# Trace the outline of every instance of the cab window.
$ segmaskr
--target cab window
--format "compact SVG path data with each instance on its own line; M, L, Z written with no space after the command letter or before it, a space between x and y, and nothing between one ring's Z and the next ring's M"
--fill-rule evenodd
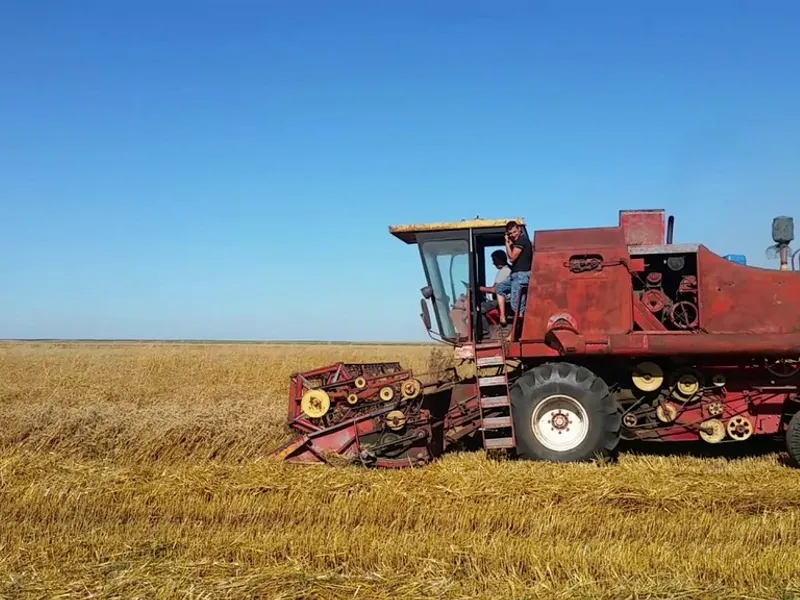
M468 312L465 302L469 284L469 245L467 239L431 239L426 241L420 241L420 247L433 295L432 299L436 318L442 337L448 340L456 340L462 337L454 321L453 313L459 313L461 308Z

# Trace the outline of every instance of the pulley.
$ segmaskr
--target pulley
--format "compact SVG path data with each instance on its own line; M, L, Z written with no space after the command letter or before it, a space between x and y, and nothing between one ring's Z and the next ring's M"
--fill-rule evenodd
M659 365L652 362L646 361L638 364L633 368L632 381L635 387L644 392L651 392L660 389L664 380L663 372Z
M722 374L715 374L712 378L712 384L716 387L724 387L726 383L726 379L724 375Z
M672 305L669 312L669 316L672 323L679 329L683 330L692 329L698 326L699 322L699 314L697 305L690 301L680 301Z
M642 296L642 301L648 310L653 313L657 313L664 309L665 305L662 292L656 289L651 289L644 292Z
M656 410L656 415L658 419L664 423L669 423L673 422L676 418L678 413L676 406L670 403L663 403L658 406Z
M347 403L351 405L354 405L358 403L359 399L358 395L355 393L350 393L346 398Z
M366 388L367 383L365 379L365 378L360 376L355 379L354 382L355 387L360 390Z
M741 441L748 439L753 434L753 426L750 420L746 417L738 415L729 420L727 424L727 431L731 438Z
M380 389L379 396L381 400L385 401L389 401L393 399L395 394L394 390L391 387L387 386Z
M410 379L403 382L401 386L401 392L404 399L413 399L417 397L420 393L422 389L422 385L418 380L414 379Z
M700 383L697 377L691 373L686 373L681 375L677 382L676 386L679 393L685 397L690 398L696 394L697 394L700 389Z
M398 410L393 410L388 413L385 418L387 427L393 431L397 431L401 429L405 426L406 422L406 418L403 412Z
M318 418L324 416L328 411L330 407L330 396L323 390L317 389L307 390L302 397L301 402L301 409L309 418Z
M796 359L779 359L772 362L768 361L766 367L769 372L776 377L783 378L791 377L800 371L800 362Z
M726 429L722 421L715 419L709 419L700 424L699 429L699 436L705 441L712 444L721 442L725 437Z

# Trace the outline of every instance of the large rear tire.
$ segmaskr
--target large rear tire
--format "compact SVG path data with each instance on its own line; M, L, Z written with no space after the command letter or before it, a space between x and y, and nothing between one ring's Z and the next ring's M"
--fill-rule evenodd
M555 462L583 462L601 458L614 458L620 438L622 410L620 406L610 395L608 387L604 381L585 367L565 362L541 364L521 376L510 389L511 400L518 456L522 458Z
M800 467L800 412L796 412L791 418L789 422L785 437L786 448L789 455L791 465L795 467Z

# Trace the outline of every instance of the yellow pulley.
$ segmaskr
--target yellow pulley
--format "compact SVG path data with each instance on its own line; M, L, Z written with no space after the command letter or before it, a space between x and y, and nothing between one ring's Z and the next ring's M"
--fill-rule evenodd
M351 405L353 405L357 404L359 399L358 395L354 393L350 393L346 398L347 403Z
M677 389L680 394L686 397L691 397L698 393L700 389L700 383L697 377L689 372L681 376L677 382Z
M406 422L406 418L402 411L397 410L393 410L388 413L385 418L387 427L391 430L396 431L401 429L405 426Z
M313 389L307 391L303 396L301 400L301 406L302 410L308 417L317 418L324 416L330 408L330 396L323 390Z
M699 436L705 441L709 443L719 443L725 438L726 432L726 426L718 419L715 418L707 420L700 424Z
M422 387L421 383L415 379L409 379L411 380L404 381L401 386L401 390L402 394L405 399L414 399L420 394Z
M380 389L379 395L380 399L384 401L389 401L393 399L395 394L394 390L391 387L387 386Z
M660 389L664 380L663 372L659 365L652 362L646 361L638 364L633 368L632 381L635 387L644 392L651 392Z
M674 404L667 403L663 403L658 406L656 410L656 415L658 419L664 423L670 423L674 421L678 415L678 411Z
M740 415L737 415L729 420L726 427L727 432L730 437L738 441L743 441L748 439L753 433L753 425L748 418Z
M363 389L366 387L367 383L364 377L358 377L354 380L354 384L357 389Z

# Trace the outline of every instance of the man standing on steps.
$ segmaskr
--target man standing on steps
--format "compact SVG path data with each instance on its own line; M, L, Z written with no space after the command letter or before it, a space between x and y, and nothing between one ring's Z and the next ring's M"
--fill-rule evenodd
M506 298L509 297L513 310L517 307L521 287L528 285L532 263L532 248L531 243L521 226L516 221L509 221L506 226L506 237L505 242L506 252L511 263L511 275L495 287L498 304L500 325L504 327L507 325L506 314ZM520 316L526 311L524 304L519 307Z

